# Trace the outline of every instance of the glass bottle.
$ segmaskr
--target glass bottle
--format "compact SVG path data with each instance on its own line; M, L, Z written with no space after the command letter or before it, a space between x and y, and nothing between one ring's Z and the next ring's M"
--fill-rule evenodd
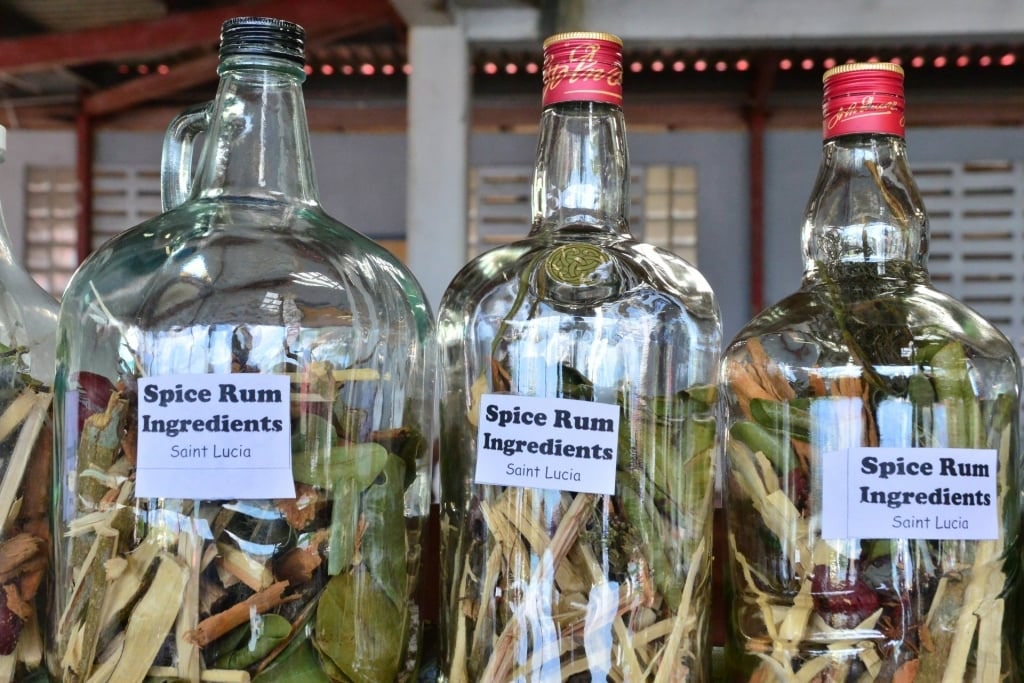
M165 212L112 239L84 262L69 284L59 322L56 408L62 429L57 438L56 608L52 616L53 674L62 680L115 682L228 680L385 683L414 680L421 622L414 601L429 494L429 463L433 413L433 319L418 284L392 254L325 214L318 200L301 87L304 77L302 27L275 19L241 17L222 27L218 92L211 105L172 122L164 149ZM192 135L207 131L194 179L189 174Z
M58 304L14 259L8 232L0 216L0 517L4 522L0 538L0 568L3 589L0 593L0 682L33 681L44 675L41 621L45 618L45 594L50 538L50 490L52 438L51 406ZM0 162L6 157L6 129L0 125Z
M441 405L442 675L449 683L529 681L706 681L711 651L707 641L716 390L721 331L717 302L699 271L672 253L634 240L628 228L628 162L621 87L621 41L606 33L555 34L544 43L544 102L532 195L533 221L527 238L476 257L453 279L440 304L438 330L444 382Z
M753 318L725 349L720 377L725 421L725 499L733 586L731 661L737 681L1018 681L1016 642L1019 617L1018 472L1019 361L1010 342L991 324L963 304L932 287L927 269L928 219L908 163L904 131L903 71L892 63L840 65L824 74L824 151L803 227L804 274L800 289Z

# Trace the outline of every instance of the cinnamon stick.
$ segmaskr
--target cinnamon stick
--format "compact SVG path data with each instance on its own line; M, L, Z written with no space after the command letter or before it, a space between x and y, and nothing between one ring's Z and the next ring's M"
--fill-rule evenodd
M284 597L283 593L289 585L289 581L279 581L225 610L209 617L200 622L195 630L188 633L188 639L200 647L204 647L238 626L248 622L250 618L250 610L254 608L257 613L262 614L292 599Z

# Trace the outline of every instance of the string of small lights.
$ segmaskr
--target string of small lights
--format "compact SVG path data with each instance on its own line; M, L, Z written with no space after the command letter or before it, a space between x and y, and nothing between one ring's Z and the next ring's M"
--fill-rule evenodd
M811 57L781 57L776 64L780 71L796 71L827 70L839 64L860 61L876 62L884 59L903 66L917 69L928 68L1011 67L1017 63L1016 51L990 52L928 55L918 54L907 57L896 55L885 57L875 55L861 58ZM648 59L635 58L628 61L628 70L633 73L650 72L659 73L748 71L751 67L751 59L744 57L732 59L715 59L700 57L689 59L665 59L657 57ZM320 62L305 65L307 76L359 76L363 77L409 75L413 67L408 63L343 63ZM537 61L507 61L503 63L492 59L473 66L474 70L489 76L494 76L539 73L540 67ZM131 75L170 74L175 67L171 64L142 62L133 64L123 63L118 66L118 73L125 76Z

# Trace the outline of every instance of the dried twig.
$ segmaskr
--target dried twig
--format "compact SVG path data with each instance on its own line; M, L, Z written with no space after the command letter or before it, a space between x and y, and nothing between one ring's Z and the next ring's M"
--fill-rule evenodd
M204 647L222 636L232 629L249 621L251 609L260 615L294 598L287 598L282 595L289 585L287 581L279 581L221 612L205 619L199 623L195 630L188 634L189 640L199 646Z
M590 514L594 499L593 494L577 494L563 516L547 550L552 568L557 569L566 555L571 544L575 542L586 518ZM512 619L506 623L496 643L491 657L482 675L481 680L500 682L506 681L512 668L512 650L519 633L518 620Z
M110 668L108 659L103 665L105 670L110 670L109 678L101 679L113 683L142 683L151 665L173 625L181 606L190 571L176 556L162 552L152 584L132 611L123 635L115 665ZM88 683L101 683L101 681L90 678Z
M694 612L690 603L693 598L697 575L704 564L701 559L706 551L705 541L702 537L692 557L690 566L683 589L683 595L676 616L672 631L664 650L664 654L660 659L661 664L656 677L654 683L668 683L676 678L671 678L677 666L676 656L683 643L688 631L692 633L695 623Z
M14 430L20 423L21 427L0 486L0 523L10 524L10 512L23 482L25 472L41 430L45 422L52 396L47 393L38 393L27 388L8 408L0 418L0 428L5 429L9 426ZM9 417L17 405L18 416ZM22 418L16 423L11 425L16 418ZM0 440L7 437L3 435Z

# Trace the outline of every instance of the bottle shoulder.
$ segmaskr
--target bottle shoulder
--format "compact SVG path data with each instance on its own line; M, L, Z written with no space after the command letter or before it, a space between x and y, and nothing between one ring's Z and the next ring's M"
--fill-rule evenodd
M152 310L157 302L169 298L201 299L206 309L229 310L229 299L247 300L273 292L323 308L354 299L380 302L373 310L382 315L391 310L418 318L421 326L431 327L433 318L420 284L405 265L372 239L330 217L317 206L279 202L199 202L188 203L144 222L109 240L85 260L68 286L69 300L87 307L100 296L114 316L138 316L138 310Z
M840 296L824 285L804 287L768 307L751 319L726 346L724 358L743 354L751 340L782 339L811 348L831 351L823 355L815 351L812 355L817 359L832 358L836 365L851 362L851 345L855 354L868 354L866 361L874 363L914 364L915 350L950 342L958 343L973 355L1009 360L1015 366L1020 365L1013 344L997 326L962 301L925 283L916 283L882 288L874 292L862 292L846 289Z
M560 236L552 238L529 238L493 249L470 260L451 281L439 305L439 317L450 322L481 314L503 301L507 308L518 297L551 311L562 311L578 317L621 308L635 300L660 308L663 315L677 314L713 321L717 327L720 316L718 302L709 284L699 270L672 252L622 237L599 239Z
M2 364L4 368L18 367L33 378L46 384L51 383L54 370L57 320L59 303L47 292L21 267L11 262L1 261L0 266L0 346L4 360ZM21 381L9 372L0 372L0 386Z
M630 296L637 290L653 291L685 300L702 299L702 308L714 308L717 314L718 302L705 276L695 267L673 252L629 239L615 238L601 240L585 239L545 239L529 238L488 250L469 260L457 273L445 291L441 307L452 307L454 299L485 298L489 291L505 289L523 279L535 279L544 273L547 287L566 286L586 293L593 289L605 294L597 298L609 300ZM549 289L541 288L535 296L556 295Z

